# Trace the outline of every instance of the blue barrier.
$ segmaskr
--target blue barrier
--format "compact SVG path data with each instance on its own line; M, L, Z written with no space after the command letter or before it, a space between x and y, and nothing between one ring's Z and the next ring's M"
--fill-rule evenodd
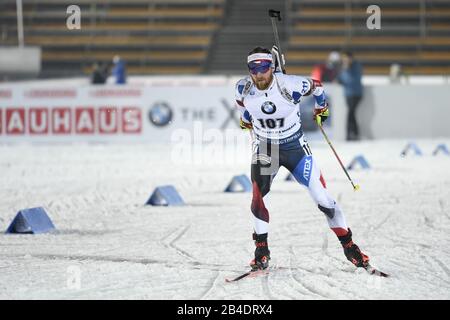
M156 188L146 203L147 205L160 206L181 206L185 205L183 200L175 188L171 185L167 185L165 186L160 186Z
M363 155L358 155L360 156L356 156L347 167L347 170L351 170L355 169L359 164L362 169L370 169L370 165L369 164Z
M444 153L446 155L450 155L450 153L446 145L444 144L439 144L433 152L433 154L434 156L438 154L440 151Z
M55 227L50 219L47 214L44 208L40 207L32 208L24 209L19 211L16 216L11 223L6 232L8 234L12 233L27 234L35 234L46 233L51 231L55 229Z
M240 175L238 176L234 176L231 181L228 185L225 190L225 192L251 192L252 190L252 184L249 178L245 175Z
M405 147L401 153L402 158L403 157L407 155L410 150L412 150L413 151L415 155L420 156L424 155L423 154L419 147L418 147L416 143L411 142Z

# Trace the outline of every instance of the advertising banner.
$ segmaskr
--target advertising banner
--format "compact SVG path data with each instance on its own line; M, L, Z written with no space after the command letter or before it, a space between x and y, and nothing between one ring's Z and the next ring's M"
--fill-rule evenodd
M206 88L191 86L177 87L169 86L159 87L137 86L87 86L76 88L66 86L60 87L18 85L0 86L0 142L25 141L57 142L74 141L102 142L117 141L169 142L175 130L192 130L200 125L204 129L217 129L223 131L229 129L237 129L239 116L234 104L234 86L228 85Z

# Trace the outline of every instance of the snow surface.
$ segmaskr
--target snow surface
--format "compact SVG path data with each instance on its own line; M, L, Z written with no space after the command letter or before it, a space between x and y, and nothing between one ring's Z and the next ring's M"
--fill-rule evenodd
M372 169L350 171L352 178L361 185L361 190L355 193L328 146L321 140L309 142L314 154L320 164L330 191L341 205L354 235L354 241L370 256L373 265L392 275L386 279L368 275L364 270L354 268L345 258L337 239L328 227L325 217L314 205L307 191L295 182L283 181L288 172L282 168L274 182L270 197L271 218L269 240L272 257L271 263L283 268L262 277L225 284L225 277L236 276L246 270L254 249L250 205L251 193L223 193L224 189L233 175L249 174L249 155L247 151L235 155L234 160L227 163L211 160L212 153L206 149L193 151L205 158L193 163L173 153L173 147L140 144L106 145L79 144L65 145L0 145L0 230L5 230L19 209L44 206L57 228L53 234L31 235L0 235L0 299L450 299L450 156L443 155L431 156L438 143L450 144L448 140L416 140L424 153L422 157L411 156L400 158L400 152L409 141L371 141L335 144L336 149L346 164L356 155L364 154ZM143 205L157 185L173 184L187 203L186 207L152 207Z

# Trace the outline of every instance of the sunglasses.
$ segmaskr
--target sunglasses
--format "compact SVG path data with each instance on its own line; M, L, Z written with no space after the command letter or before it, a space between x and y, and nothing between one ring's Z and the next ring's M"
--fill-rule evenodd
M271 61L263 60L256 60L258 61L253 61L248 64L249 72L255 75L258 73L266 73L271 67L272 62Z

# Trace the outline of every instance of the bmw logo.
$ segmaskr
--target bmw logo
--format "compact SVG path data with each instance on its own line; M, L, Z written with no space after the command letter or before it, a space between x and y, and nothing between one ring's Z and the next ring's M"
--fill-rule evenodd
M267 101L263 103L261 107L262 112L266 114L272 114L276 112L276 108L275 104L270 101Z
M156 102L150 109L148 114L150 122L156 126L161 127L168 125L171 121L173 116L173 112L169 105L165 102Z

